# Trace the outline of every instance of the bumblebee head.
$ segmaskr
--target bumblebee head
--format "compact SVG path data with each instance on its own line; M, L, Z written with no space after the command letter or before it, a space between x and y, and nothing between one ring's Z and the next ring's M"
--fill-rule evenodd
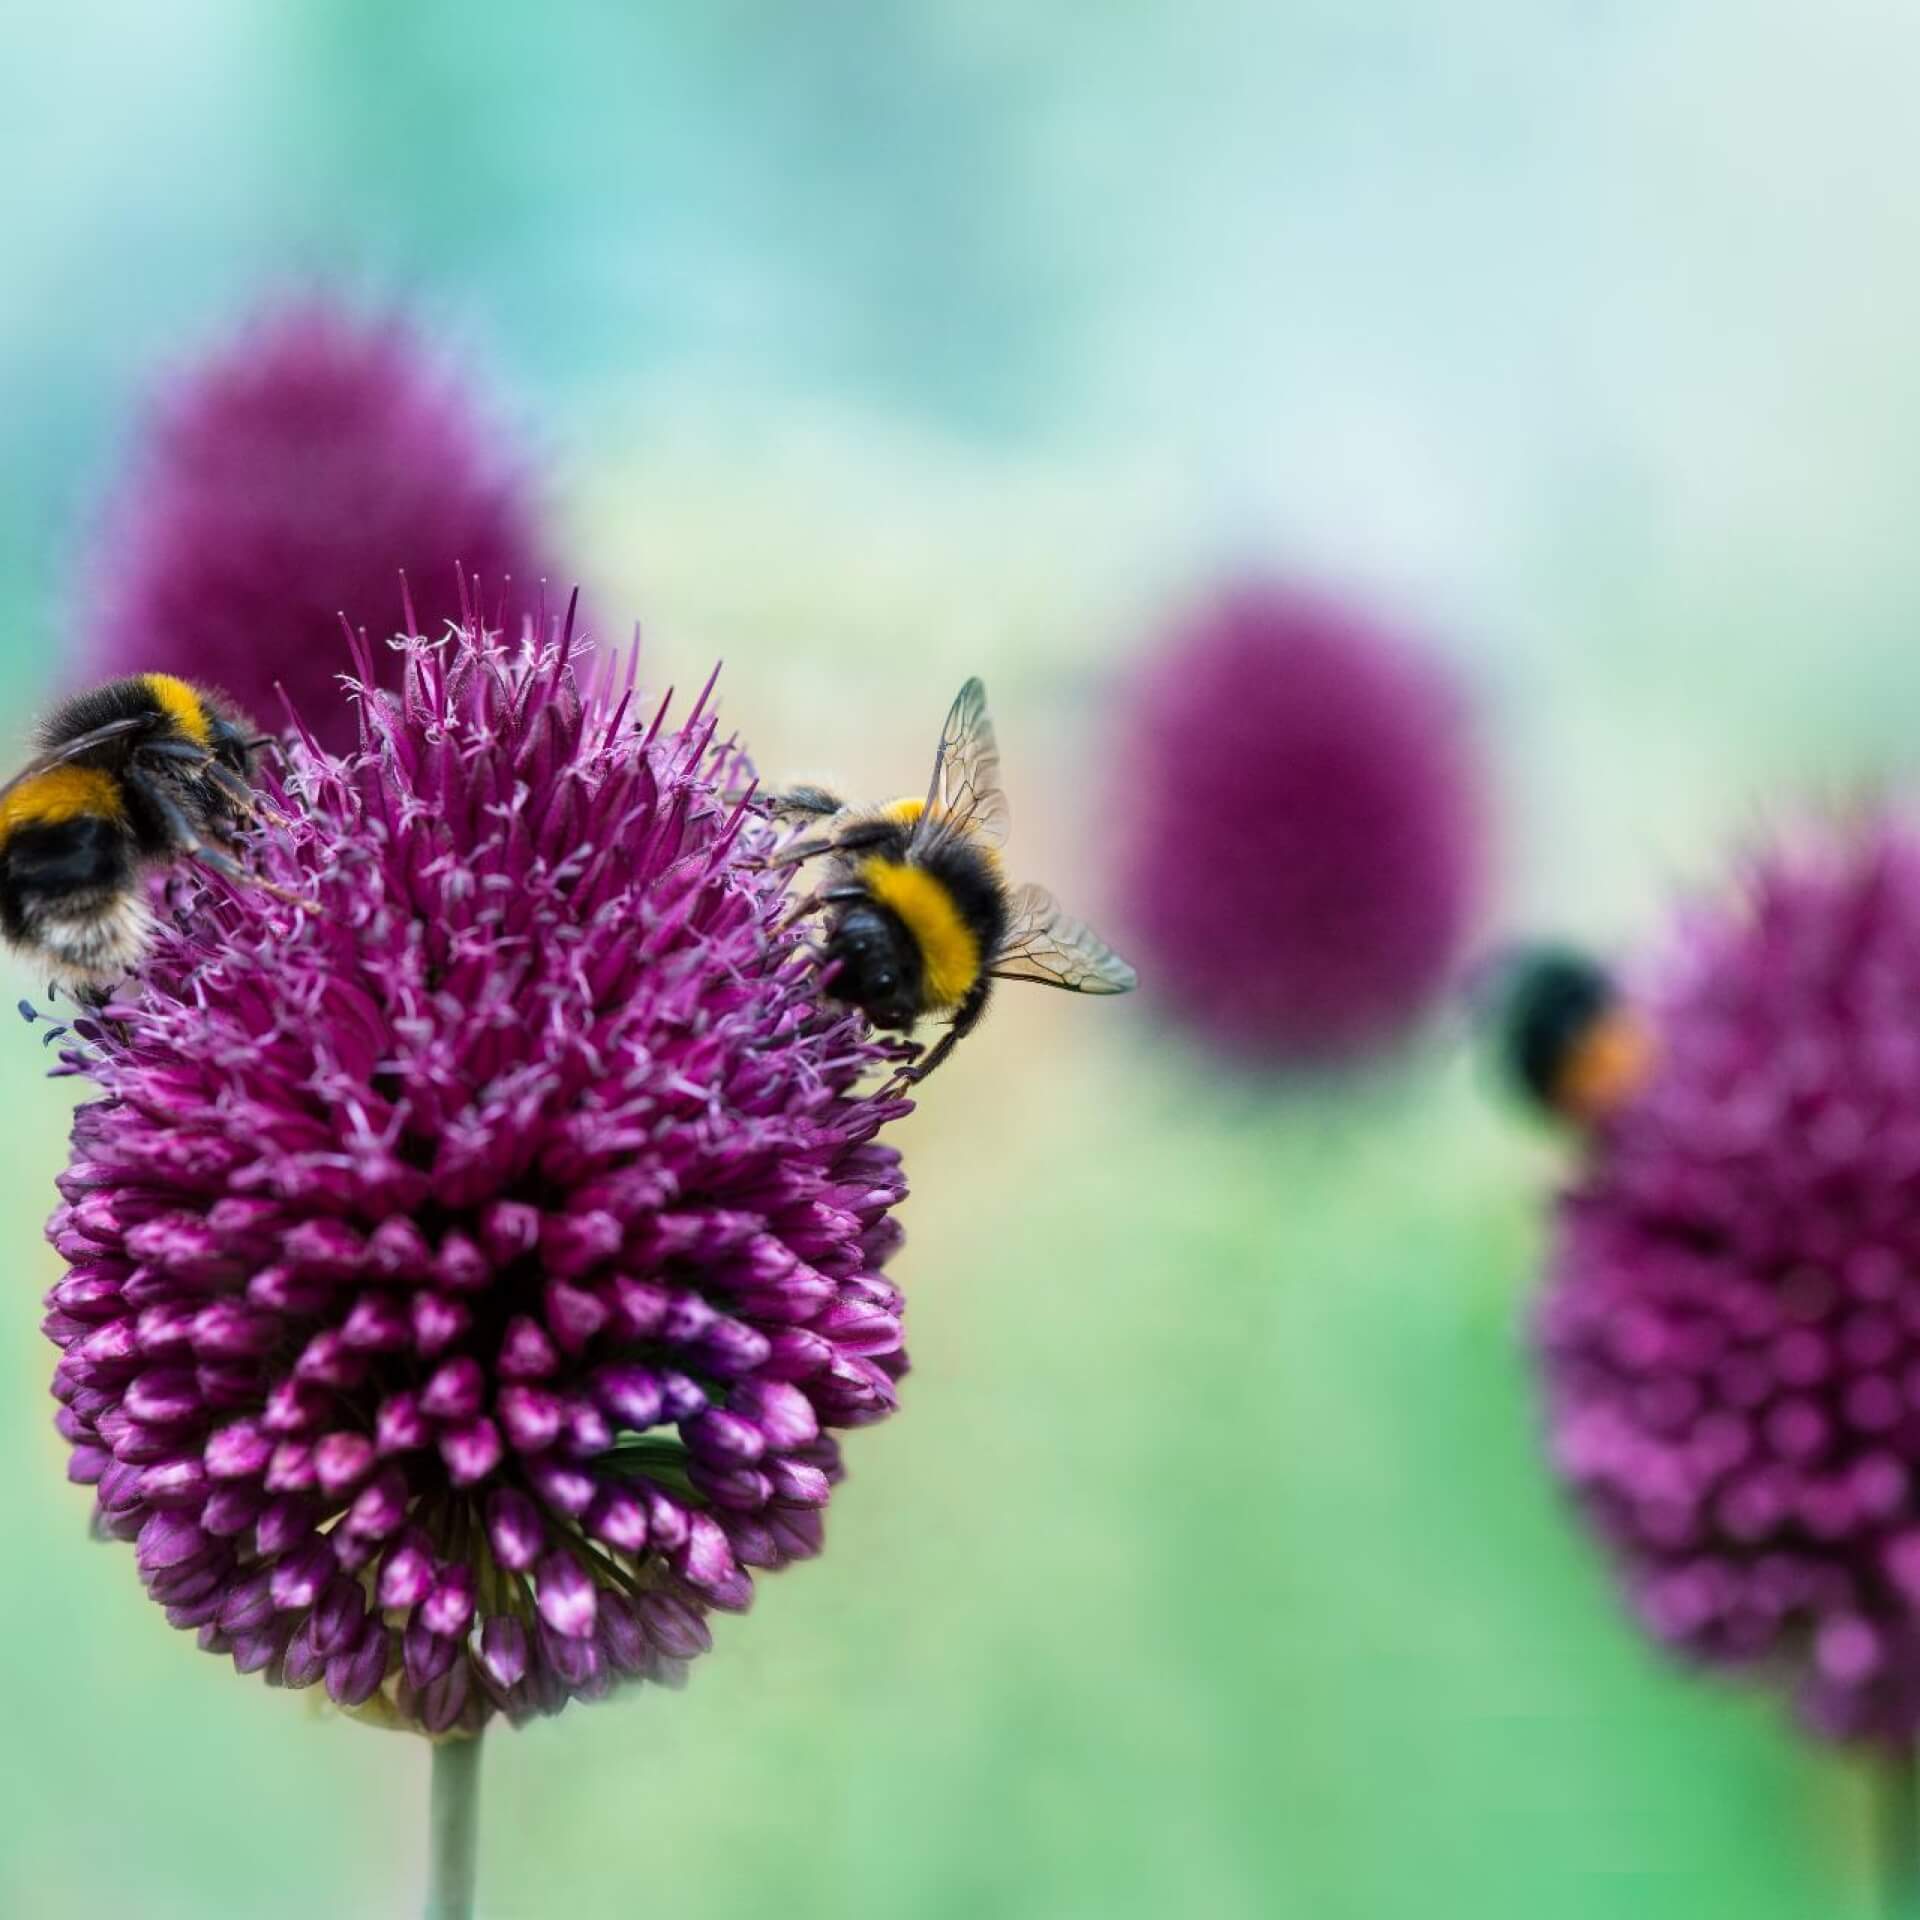
M1600 1120L1639 1091L1655 1064L1655 1040L1642 1015L1626 1001L1611 973L1591 958L1567 949L1537 949L1517 955L1505 969L1498 1018L1505 1067L1512 1081L1537 1106L1577 1123Z
M832 923L825 944L827 959L838 966L826 989L831 997L859 1006L876 1027L901 1030L912 1028L922 1009L922 965L920 955L903 923L887 909L871 902L851 906Z
M223 703L207 700L208 744L216 760L243 777L252 775L260 741L258 730L245 716Z

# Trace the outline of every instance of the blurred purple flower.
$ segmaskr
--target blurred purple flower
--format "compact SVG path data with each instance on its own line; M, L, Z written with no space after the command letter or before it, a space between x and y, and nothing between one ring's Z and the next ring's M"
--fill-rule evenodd
M873 1138L907 1103L853 1091L881 1056L856 1015L824 1002L783 918L785 877L753 864L771 831L724 796L746 773L699 704L675 732L638 724L605 682L583 696L561 641L504 648L473 635L407 646L404 695L362 693L363 749L338 761L296 744L281 804L291 821L257 836L260 874L318 902L320 913L187 874L174 881L171 932L113 1006L75 1022L84 1069L106 1096L81 1108L50 1234L69 1264L47 1319L72 1479L96 1485L98 1525L135 1546L141 1576L172 1622L246 1670L433 1732L552 1710L630 1677L673 1681L708 1643L707 1611L748 1605L751 1573L814 1555L841 1455L828 1431L883 1419L904 1369L900 1295L878 1272L898 1241L899 1157Z
M1809 1724L1830 1738L1911 1742L1920 1728L1920 1167L1920 837L1884 821L1773 852L1758 863L1742 901L1685 923L1673 962L1644 1001L1661 1039L1661 1061L1646 1089L1595 1130L1584 1174L1562 1204L1541 1326L1554 1464L1615 1553L1634 1612L1659 1643L1710 1664L1760 1666L1792 1687Z
M510 576L531 600L541 562L520 467L501 450L450 373L402 321L369 322L319 300L271 313L162 394L90 567L99 585L89 610L86 670L102 678L159 668L224 689L256 718L279 725L278 680L327 749L349 748L354 724L337 682L351 668L340 616L382 638L404 625L400 574L405 570L419 632L435 638L462 615L460 571L494 602ZM377 656L382 684L397 685L398 663L382 649Z
M1448 986L1483 888L1485 857L1482 778L1460 698L1437 664L1347 606L1293 586L1253 583L1228 589L1168 636L1132 680L1112 754L1121 905L1151 986L1186 1025L1224 1055L1255 1068L1336 1068L1402 1041Z

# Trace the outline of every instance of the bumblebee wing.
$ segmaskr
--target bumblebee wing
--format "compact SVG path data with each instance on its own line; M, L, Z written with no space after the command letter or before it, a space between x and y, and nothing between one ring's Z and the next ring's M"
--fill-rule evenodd
M964 831L994 848L1004 845L1009 827L1009 811L1000 784L998 747L980 678L967 680L949 711L937 752L927 802L913 833L912 851L921 851L942 835Z
M1030 884L1022 887L1014 897L1012 927L987 972L995 979L1027 981L1069 991L1103 995L1125 994L1137 985L1136 971L1084 924L1065 915L1045 888Z
M63 741L37 755L0 787L0 800L27 780L69 762L93 748L130 734L153 730L165 722L163 714L139 714L121 717Z

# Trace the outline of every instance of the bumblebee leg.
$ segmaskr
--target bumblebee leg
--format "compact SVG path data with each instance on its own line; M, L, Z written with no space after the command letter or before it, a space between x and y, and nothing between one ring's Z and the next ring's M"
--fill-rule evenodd
M177 851L242 886L252 886L317 916L319 908L313 903L247 871L222 852L210 846L199 836L184 811L163 789L134 768L129 768L124 779L161 817Z
M797 864L825 853L857 852L898 842L902 831L897 822L881 819L860 822L837 835L810 836L776 852L761 863L770 868Z
M826 817L845 812L847 803L820 787L800 786L769 798L769 810L776 815L784 813Z
M257 819L276 827L286 827L292 824L288 817L267 803L247 781L230 767L217 760L210 760L202 772L217 784L242 815L250 820Z
M809 836L777 851L758 863L762 868L775 869L797 865L834 850L834 841L828 836Z
M983 975L962 1002L946 1031L926 1056L900 1069L893 1084L897 1086L915 1085L931 1075L948 1058L960 1041L976 1027L985 1010L991 990L990 977Z

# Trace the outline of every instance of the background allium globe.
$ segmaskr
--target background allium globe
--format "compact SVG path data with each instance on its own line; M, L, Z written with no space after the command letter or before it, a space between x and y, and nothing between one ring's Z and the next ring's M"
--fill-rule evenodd
M399 647L403 694L359 688L364 744L339 760L301 742L249 860L319 913L182 868L156 952L110 1007L76 1021L69 1063L102 1089L79 1113L51 1236L69 1264L46 1321L72 1478L95 1486L99 1527L132 1545L141 1578L170 1621L243 1670L436 1734L552 1710L636 1676L672 1682L708 1643L707 1613L749 1604L754 1574L814 1555L841 1454L831 1432L884 1418L904 1369L900 1295L879 1271L896 1243L901 1166L874 1136L906 1103L856 1091L883 1058L856 1017L823 1001L785 912L784 879L755 863L770 830L736 800L749 775L700 702L676 729L638 715L631 692L582 692L565 638L504 647L473 632Z
M1324 592L1256 580L1227 587L1164 637L1130 681L1107 762L1117 771L1112 810L1120 909L1152 998L1214 1050L1252 1069L1339 1068L1402 1042L1450 985L1487 881L1485 785L1462 696L1436 661L1368 615Z
M103 678L161 668L223 689L269 727L281 724L280 681L323 746L339 751L354 744L354 715L337 690L350 666L341 619L383 634L402 624L400 573L405 572L418 630L432 636L465 616L457 573L492 583L519 582L529 602L546 560L521 464L419 332L400 318L369 319L317 298L267 314L163 390L121 485L104 536L90 546L85 651L74 678ZM383 685L397 685L396 658L376 655Z
M1920 1729L1920 1111L1920 837L1903 824L1884 822L1809 838L1759 859L1737 901L1690 917L1644 998L1659 1037L1662 1062L1646 1090L1597 1131L1579 1178L1561 1205L1541 1328L1554 1463L1615 1555L1635 1615L1662 1645L1710 1665L1758 1669L1787 1683L1813 1728L1831 1737L1910 1744Z

